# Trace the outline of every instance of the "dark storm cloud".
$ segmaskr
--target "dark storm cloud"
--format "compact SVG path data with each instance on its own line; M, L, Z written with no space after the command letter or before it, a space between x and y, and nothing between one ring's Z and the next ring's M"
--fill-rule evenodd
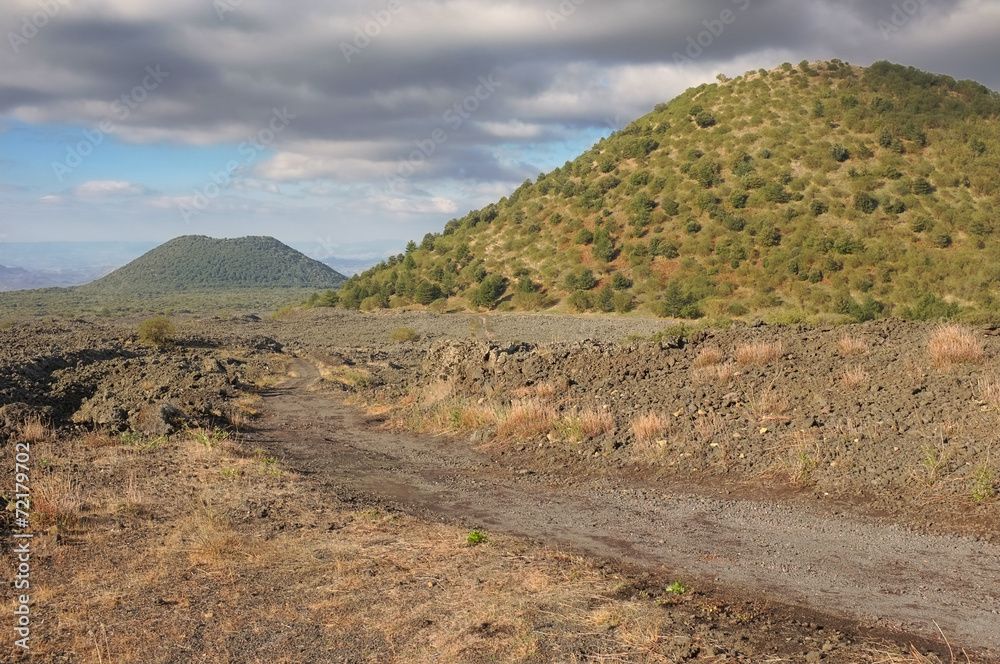
M131 141L168 140L183 143L237 142L265 127L275 107L296 116L272 147L277 154L259 170L262 177L277 179L335 178L379 181L439 129L445 135L413 176L413 180L460 176L485 181L519 180L531 167L523 161L501 159L494 148L562 141L578 130L620 125L719 71L775 66L779 61L836 57L863 65L883 57L1000 87L995 65L997 16L994 3L933 0L728 0L662 2L575 0L492 4L484 0L444 2L432 0L318 3L300 0L278 3L197 0L169 3L108 2L85 7L67 6L16 53L6 49L0 74L0 111L33 123L96 123L111 112L111 104L137 84L147 66L160 65L170 76L119 125L120 136ZM0 24L16 33L22 17L37 9L31 2L16 2L0 8ZM496 81L486 93L482 81Z

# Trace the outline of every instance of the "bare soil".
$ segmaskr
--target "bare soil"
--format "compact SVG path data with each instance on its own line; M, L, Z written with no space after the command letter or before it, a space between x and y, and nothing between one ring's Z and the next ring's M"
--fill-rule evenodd
M9 450L35 416L56 426L39 441L46 464L36 472L47 497L69 496L39 512L39 620L33 661L97 662L264 661L806 661L863 662L995 661L1000 644L1000 561L994 444L997 415L987 392L1000 351L993 329L972 330L984 359L938 368L927 352L935 327L889 321L837 329L744 327L636 342L668 325L656 319L535 315L441 316L416 312L369 315L315 310L272 321L253 316L180 321L176 348L156 351L136 344L133 322L37 321L0 330L0 441ZM537 436L504 436L495 423L448 421L464 407L505 408L528 395L568 418L592 410L610 414L611 428L584 437L557 427ZM637 415L662 414L661 438L646 442L630 427ZM780 352L761 364L740 364L746 345L780 343ZM422 335L417 343L389 343L390 333L409 326ZM489 542L474 548L463 542L470 528L485 530ZM4 640L12 661L30 660ZM7 545L1 569L13 574ZM721 356L706 365L705 348Z

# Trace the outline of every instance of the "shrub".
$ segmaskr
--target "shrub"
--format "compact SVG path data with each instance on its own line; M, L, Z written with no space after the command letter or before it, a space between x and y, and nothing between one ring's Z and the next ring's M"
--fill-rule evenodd
M287 305L282 307L276 311L272 315L272 320L280 320L288 316L294 311L295 307L291 305Z
M716 120L708 111L700 111L695 117L695 121L698 126L702 128L706 128L716 125Z
M582 290L576 290L567 298L567 303L574 311L579 312L587 311L592 308L593 304L590 294Z
M138 327L138 336L140 343L157 348L165 348L171 346L174 342L176 333L176 329L174 325L169 319L164 316L154 317L141 322Z
M488 536L483 530L474 529L467 535L466 541L469 546L476 546L488 542Z
M410 327L400 327L393 331L390 336L390 340L393 342L415 342L420 340L420 334Z
M850 154L847 148L840 144L835 144L831 149L831 156L838 162L844 162L850 158Z
M985 355L981 343L969 329L956 325L942 325L935 330L928 343L928 351L936 368L947 369L954 365L963 363L978 364L985 360Z
M854 208L866 214L870 214L874 212L878 206L878 200L866 192L862 191L857 193L854 198Z

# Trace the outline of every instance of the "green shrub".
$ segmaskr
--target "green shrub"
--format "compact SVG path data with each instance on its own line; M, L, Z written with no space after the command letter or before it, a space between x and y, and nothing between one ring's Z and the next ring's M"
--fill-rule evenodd
M390 340L393 342L414 342L419 341L422 336L412 328L408 327L400 327L393 331L390 336Z
M138 336L139 342L152 347L161 348L165 348L171 346L175 341L176 329L174 325L169 319L164 316L154 317L141 322L138 327Z
M854 198L854 208L866 214L870 214L874 212L878 206L878 200L866 192L862 191L856 194Z

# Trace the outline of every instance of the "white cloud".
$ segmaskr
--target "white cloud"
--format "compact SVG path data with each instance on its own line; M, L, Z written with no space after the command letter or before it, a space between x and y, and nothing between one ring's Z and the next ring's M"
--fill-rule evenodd
M74 195L81 197L128 196L136 196L146 193L145 187L122 180L94 180L80 184L73 189Z

